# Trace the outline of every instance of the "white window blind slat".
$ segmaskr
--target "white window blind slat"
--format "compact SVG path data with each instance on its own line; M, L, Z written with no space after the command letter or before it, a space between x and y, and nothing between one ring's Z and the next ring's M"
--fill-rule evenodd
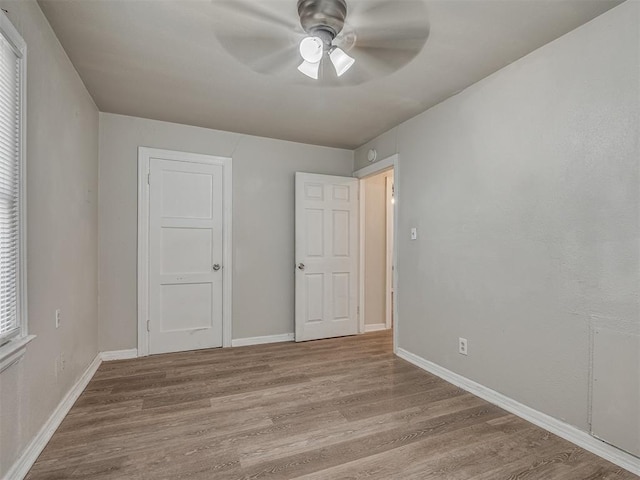
M12 45L0 34L0 344L7 338L19 332L20 324L18 316L19 242L20 233L19 226L20 146L20 60Z

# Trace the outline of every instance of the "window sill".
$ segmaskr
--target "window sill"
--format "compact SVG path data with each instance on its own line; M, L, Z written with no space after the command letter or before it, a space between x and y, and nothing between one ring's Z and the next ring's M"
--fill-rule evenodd
M28 335L24 337L15 339L0 347L0 373L18 362L26 352L26 346L37 336L33 335Z

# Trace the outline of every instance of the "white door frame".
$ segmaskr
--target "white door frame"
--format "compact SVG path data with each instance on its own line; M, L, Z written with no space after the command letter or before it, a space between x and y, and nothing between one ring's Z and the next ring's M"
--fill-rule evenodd
M395 202L393 206L393 219L394 223L393 230L393 277L392 281L394 294L393 311L393 345L394 353L397 353L398 343L399 320L398 311L398 293L397 284L398 270L397 266L398 248L398 222L397 218L398 208L398 191L399 155L395 154L353 172L353 176L361 180L360 191L360 216L359 281L359 333L364 333L365 329L364 321L365 311L364 305L365 295L364 275L365 255L365 189L362 184L362 180L387 170L393 170L394 174L395 195Z
M385 227L386 245L386 261L385 270L386 274L385 283L385 293L386 297L385 312L385 325L387 329L391 328L393 315L392 311L393 307L393 267L394 263L393 258L393 250L395 246L394 229L394 207L395 203L394 192L394 185L395 179L385 175L385 189L386 211Z
M150 159L155 157L169 160L212 165L221 165L223 169L223 249L222 253L223 265L222 322L223 347L230 347L232 335L232 188L232 158L175 151L145 147L138 147L138 284L138 316L137 320L138 338L138 356L149 356L149 336L147 327L149 318L149 215L150 211L149 178Z

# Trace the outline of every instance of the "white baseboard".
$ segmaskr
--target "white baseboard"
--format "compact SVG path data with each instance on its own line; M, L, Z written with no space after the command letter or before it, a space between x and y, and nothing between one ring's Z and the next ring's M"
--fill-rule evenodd
M397 355L409 362L489 402L550 432L635 474L640 475L640 458L634 456L596 438L586 432L564 422L518 402L502 394L453 372L401 348L398 348Z
M101 352L100 355L102 361L107 361L128 359L137 358L138 354L137 348L132 349Z
M285 334L273 335L265 336L251 337L236 339L232 339L232 347L255 345L273 343L286 342L293 341L295 337L294 333L287 333Z
M379 323L377 324L365 324L365 333L379 331L388 329L385 323Z
M65 396L34 438L25 449L20 457L13 465L6 475L4 480L22 480L27 474L48 442L51 438L62 421L96 372L102 361L100 353L98 354L82 375Z

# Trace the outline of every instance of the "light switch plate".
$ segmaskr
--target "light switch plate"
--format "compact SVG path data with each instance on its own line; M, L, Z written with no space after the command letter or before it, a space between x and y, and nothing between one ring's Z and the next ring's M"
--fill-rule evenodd
M411 230L411 240L416 240L417 238L417 229L416 227L412 227Z

